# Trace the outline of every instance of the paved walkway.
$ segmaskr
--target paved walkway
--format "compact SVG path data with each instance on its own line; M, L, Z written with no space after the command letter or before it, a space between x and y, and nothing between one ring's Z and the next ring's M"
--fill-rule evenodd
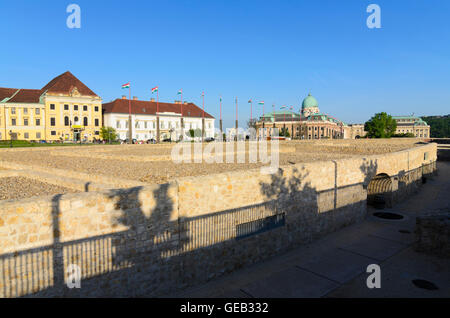
M450 260L417 253L413 250L415 217L424 212L435 210L450 209L450 162L438 162L438 176L424 184L420 192L393 208L382 210L403 214L404 220L384 220L374 217L372 213L379 210L369 209L367 218L364 222L347 227L312 244L300 247L287 253L214 280L200 287L188 290L175 297L224 297L228 298L241 297L402 297L450 297ZM369 274L366 270L368 264L378 264L381 268L381 289L367 289L366 281ZM417 287L411 282L417 278L433 282L439 290L428 290Z

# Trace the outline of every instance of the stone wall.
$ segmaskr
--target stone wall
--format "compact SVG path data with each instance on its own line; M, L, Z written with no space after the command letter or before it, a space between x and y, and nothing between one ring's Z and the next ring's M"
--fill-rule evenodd
M429 144L406 151L382 155L300 164L281 167L275 174L265 175L258 169L179 179L173 182L161 185L141 186L124 189L44 197L25 200L0 202L0 297L35 296L154 296L166 295L256 262L299 245L307 243L345 226L362 220L366 213L367 186L374 176L384 173L393 178L415 171L420 174L424 166L436 161L436 145ZM82 274L81 289L68 289L64 282L68 276L67 269L70 264L79 265Z

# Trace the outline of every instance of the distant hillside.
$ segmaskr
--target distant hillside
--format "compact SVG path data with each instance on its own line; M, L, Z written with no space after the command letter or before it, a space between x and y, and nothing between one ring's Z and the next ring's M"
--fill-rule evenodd
M431 133L431 137L436 138L450 138L450 113L449 115L437 116L429 116L421 117L423 120L427 122L430 126Z

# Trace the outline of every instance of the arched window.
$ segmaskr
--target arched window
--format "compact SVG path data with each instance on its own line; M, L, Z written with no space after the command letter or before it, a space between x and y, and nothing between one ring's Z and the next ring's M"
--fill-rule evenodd
M83 119L83 124L84 126L88 126L88 119L89 118L85 117Z
M65 126L69 126L70 125L69 122L69 118L70 117L66 116L64 118L64 124Z
M76 115L74 118L74 122L77 123L79 122L79 119Z

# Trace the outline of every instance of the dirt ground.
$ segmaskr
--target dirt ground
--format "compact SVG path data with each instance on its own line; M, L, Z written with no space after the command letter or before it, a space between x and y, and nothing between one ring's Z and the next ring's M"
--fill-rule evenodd
M178 177L202 175L230 171L251 169L266 165L260 162L256 163L249 163L248 156L248 142L246 148L246 163L226 163L224 155L224 163L204 163L177 163L172 161L171 154L174 144L123 145L80 147L67 147L56 149L41 148L37 149L0 150L0 161L11 162L26 165L36 165L49 168L55 168L102 175L151 183L164 183ZM355 156L377 154L398 151L414 147L420 140L412 138L385 140L330 140L298 141L283 141L279 143L280 155L280 165L286 165L312 161L348 158ZM224 153L226 152L226 144L221 144ZM192 153L194 153L194 145L190 144ZM215 146L211 144L204 144L204 147L211 146ZM237 148L238 154L243 152Z

